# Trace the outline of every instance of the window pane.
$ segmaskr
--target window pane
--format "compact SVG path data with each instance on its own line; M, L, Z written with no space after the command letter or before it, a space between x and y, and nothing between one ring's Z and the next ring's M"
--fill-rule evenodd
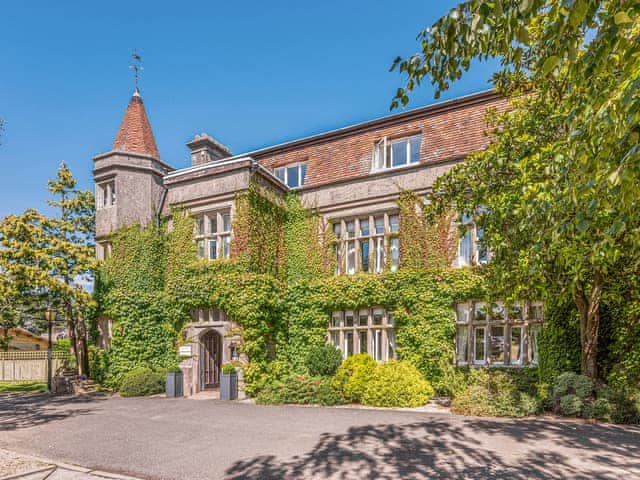
M393 238L390 240L391 262L391 268L390 266L391 271L397 271L399 264L399 238Z
M356 241L351 241L347 243L348 252L347 250L347 269L346 273L351 274L355 273L356 267Z
M382 325L383 321L384 311L381 309L374 309L373 314L373 324L376 325Z
M529 312L529 319L536 320L542 320L543 318L543 307L541 303L534 303L530 305Z
M538 337L540 330L540 325L531 325L529 328L529 335L530 359L531 363L536 364L538 363Z
M341 319L341 313L339 312L335 312L332 317L332 327L340 327Z
M476 229L476 244L478 259L478 264L486 264L489 259L488 249L486 247L483 243L482 239L484 234L482 229Z
M375 233L378 234L383 234L384 232L384 217L376 217L375 220Z
M215 213L210 216L210 233L216 233L218 232L217 219L217 214Z
M331 342L336 348L340 349L341 345L340 344L340 333L337 331L332 331L330 334L331 338Z
M342 246L339 242L335 247L336 263L336 273L337 275L341 273L342 269Z
M485 350L485 327L478 327L474 329L474 360L476 363L480 363L484 362Z
M456 307L456 312L457 322L464 323L468 323L470 319L470 305L466 303L462 303L464 304L457 304Z
M306 176L307 166L307 162L300 164L300 185L304 185Z
M510 363L518 365L522 363L522 341L523 337L522 332L522 327L511 327L510 352Z
M205 231L205 224L204 219L203 217L199 217L197 220L197 231L198 235L204 235Z
M284 167L280 167L275 169L275 176L279 179L284 183L285 183L285 169Z
M384 139L376 144L374 151L374 169L379 170L383 169L385 165L384 152Z
M213 260L217 258L217 241L215 240L210 240L209 243L209 259Z
M486 305L483 303L476 303L474 306L474 320L478 321L482 321L487 320L487 312Z
M396 167L397 166L405 165L407 162L407 143L405 139L400 141L396 141L391 144L392 148L392 166Z
M457 326L456 343L456 358L458 363L464 363L468 362L468 326Z
M367 326L368 324L368 311L366 310L360 310L359 313L359 326Z
M345 327L353 327L354 325L354 312L352 311L346 311L345 314Z
M509 305L508 310L508 315L510 320L522 320L523 316L522 305L518 303L513 304Z
M287 167L287 182L286 182L289 187L292 188L296 187L300 185L299 172L299 167L298 165L290 167Z
M376 238L375 241L375 272L378 273L382 272L384 267L384 238Z
M471 232L469 231L459 240L458 265L460 266L471 265L472 255L472 241Z
M504 326L491 326L490 330L491 334L489 340L489 350L490 358L492 363L504 363L505 349Z
M503 304L499 302L500 303L494 303L491 305L491 309L490 314L492 320L504 320L505 318L505 309Z
M389 329L388 331L387 329L388 348L387 355L387 359L394 359L395 357L396 346L395 343L395 334L393 330Z
M387 325L392 326L394 323L394 317L393 312L387 312Z
M353 349L354 345L354 335L353 331L348 331L344 333L344 348L343 350L345 358L349 356L353 355L354 351Z
M410 153L410 163L416 163L420 161L421 136L415 136L409 139Z
M367 353L368 351L367 331L360 331L358 335L359 335L359 352L362 353Z
M389 218L389 228L391 232L398 232L399 230L399 215L390 215Z
M360 236L368 236L370 233L369 224L369 220L368 218L364 218L359 220L360 232Z
M360 240L361 263L362 271L367 273L369 270L369 240Z
M223 229L224 232L228 232L231 231L231 217L230 213L226 213L222 215Z
M111 190L111 205L115 205L116 203L116 189L115 182L113 182L110 184Z
M198 252L198 257L200 258L204 258L205 254L205 247L204 240L200 240L197 242Z
M335 235L337 239L340 239L341 237L341 223L337 223L333 225L333 230Z
M230 255L230 236L226 236L222 238L223 244L223 251L222 256L227 259Z
M382 330L373 330L374 350L374 358L376 361L380 361L384 360L383 357L382 333Z
M350 221L346 222L346 230L347 238L354 238L355 236L355 221L351 220L353 221Z

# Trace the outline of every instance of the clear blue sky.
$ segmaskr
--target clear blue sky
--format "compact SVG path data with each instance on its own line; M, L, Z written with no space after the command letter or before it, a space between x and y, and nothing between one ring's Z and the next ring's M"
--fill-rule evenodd
M134 46L144 58L141 90L162 159L179 168L189 164L186 142L196 134L205 131L238 153L389 114L389 103L402 78L387 69L395 56L417 53L416 34L450 9L456 2L415 0L393 1L200 1L17 1L4 2L0 17L0 116L7 122L0 146L0 217L30 207L46 210L46 180L53 176L58 163L65 159L83 188L91 188L92 156L109 150L134 87L129 54ZM449 98L487 89L493 64L478 64L442 98ZM433 92L427 84L412 99L409 108L433 102Z

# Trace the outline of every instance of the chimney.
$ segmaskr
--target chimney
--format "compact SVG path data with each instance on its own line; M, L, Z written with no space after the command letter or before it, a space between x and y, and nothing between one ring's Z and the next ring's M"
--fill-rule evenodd
M191 150L192 166L200 165L222 159L232 156L230 149L218 142L207 134L206 133L203 133L195 135L194 139L187 143L187 147Z

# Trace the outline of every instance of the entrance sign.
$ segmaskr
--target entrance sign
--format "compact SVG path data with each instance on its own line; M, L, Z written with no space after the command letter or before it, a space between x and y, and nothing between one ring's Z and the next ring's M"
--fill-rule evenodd
M191 356L192 354L192 346L190 345L184 345L179 347L179 355L182 356Z

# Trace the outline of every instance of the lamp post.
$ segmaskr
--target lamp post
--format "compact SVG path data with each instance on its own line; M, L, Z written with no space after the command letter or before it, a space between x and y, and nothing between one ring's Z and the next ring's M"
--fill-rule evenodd
M52 389L52 326L55 321L56 317L56 311L53 307L49 306L45 312L45 318L48 324L48 339L47 362L47 393L51 393Z

